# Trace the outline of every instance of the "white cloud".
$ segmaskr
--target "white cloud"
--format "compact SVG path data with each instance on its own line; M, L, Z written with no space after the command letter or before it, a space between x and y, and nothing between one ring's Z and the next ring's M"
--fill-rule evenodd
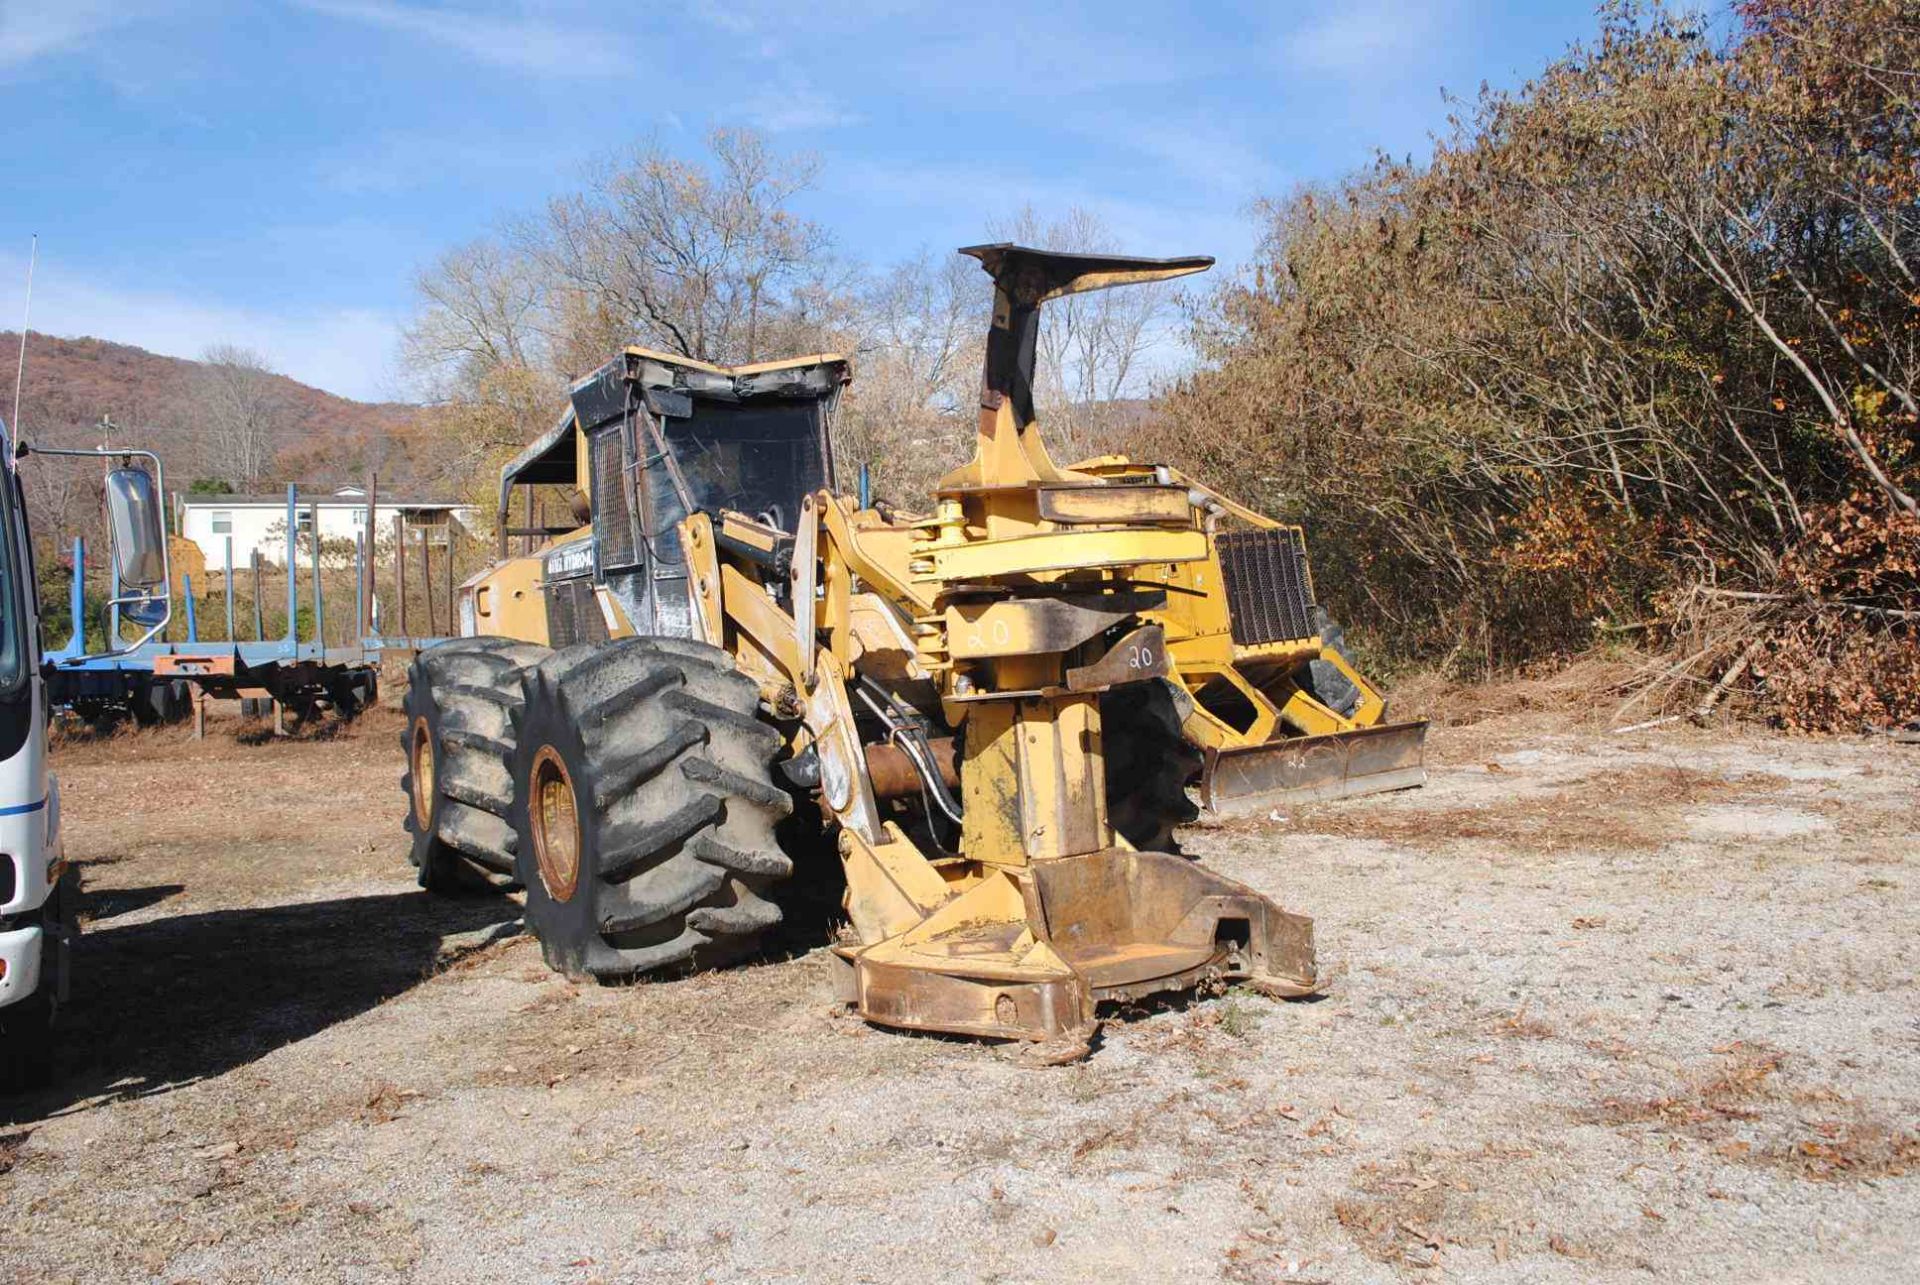
M464 182L483 181L499 191L510 191L551 173L556 154L550 136L541 135L539 144L525 136L492 131L485 137L437 134L420 131L390 131L341 139L338 146L315 151L311 167L315 180L328 190L359 198L407 192L454 177Z
M691 16L711 26L734 35L752 35L769 31L791 31L795 21L793 0L695 0L685 8ZM938 6L923 0L815 0L807 6L806 23L825 31L840 32L863 29L879 23L894 21L919 11L930 11L936 16L945 16Z
M637 70L635 61L608 32L568 24L498 16L451 8L410 6L378 0L296 0L303 9L341 20L357 22L412 36L456 50L481 63L535 75L610 76Z
M1390 3L1383 0L1364 0L1360 3L1344 4L1298 30L1284 43L1289 60L1305 70L1339 76L1394 78L1410 60L1428 46L1434 32L1434 14L1425 7Z
M1156 257L1211 252L1227 265L1248 253L1253 242L1250 227L1240 211L1213 203L1175 203L1162 197L1125 195L1101 190L1072 181L986 165L955 163L898 164L878 161L840 160L825 175L824 194L829 200L850 196L869 207L891 207L929 216L911 223L916 243L963 245L987 239L990 227L1030 203L1042 220L1057 218L1076 206L1099 216L1122 253ZM882 258L891 248L879 247Z
M1110 111L1067 118L1063 123L1095 146L1133 153L1151 166L1158 179L1175 179L1214 206L1223 200L1238 205L1278 189L1287 177L1271 156L1237 136L1245 130L1244 123L1233 120L1203 120L1190 114L1177 115L1161 110L1145 115Z
M761 91L738 106L732 115L767 133L802 132L828 129L860 123L863 118L832 97L810 87L799 85L790 85Z
M18 68L36 59L78 47L103 30L137 19L143 10L108 0L7 0L0 8L0 69Z
M349 398L380 401L401 395L403 385L393 365L401 326L394 316L372 309L266 311L86 279L43 255L35 274L32 304L32 332L70 337L88 336L136 346L169 356L198 359L211 344L231 343L259 351L275 368L297 380ZM20 325L27 264L22 256L0 254L0 327L11 329Z

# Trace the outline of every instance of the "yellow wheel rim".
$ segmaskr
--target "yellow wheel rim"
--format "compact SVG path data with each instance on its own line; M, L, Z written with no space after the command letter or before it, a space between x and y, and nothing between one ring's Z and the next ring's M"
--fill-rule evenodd
M574 788L559 753L550 746L542 746L533 761L528 803L536 860L542 882L549 896L558 903L570 900L578 886L581 842Z
M409 748L412 805L418 828L423 831L431 824L435 781L435 767L431 734L425 716L420 716L414 721Z

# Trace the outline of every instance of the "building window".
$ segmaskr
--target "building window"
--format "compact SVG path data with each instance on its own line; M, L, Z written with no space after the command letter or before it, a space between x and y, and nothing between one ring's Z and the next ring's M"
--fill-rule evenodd
M312 531L313 521L313 515L311 509L298 509L295 515L296 532L305 533Z
M356 527L364 527L366 524L366 510L363 508L355 508L351 510L352 520L352 524Z
M212 511L211 516L211 532L218 535L231 534L232 530L232 511Z

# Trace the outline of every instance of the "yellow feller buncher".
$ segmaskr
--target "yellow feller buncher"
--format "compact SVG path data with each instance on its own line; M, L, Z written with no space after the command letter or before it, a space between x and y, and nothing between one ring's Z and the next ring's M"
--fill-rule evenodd
M999 245L970 248L996 284L974 459L939 482L930 512L909 513L833 491L832 418L850 369L831 355L728 369L632 347L574 388L562 419L502 472L500 562L461 588L462 638L420 653L406 700L408 827L424 887L525 886L526 920L556 970L610 980L722 963L748 952L781 923L777 890L840 889L846 928L832 948L851 1006L880 1025L1029 1041L1063 1057L1085 1051L1100 1003L1236 981L1278 996L1305 996L1318 986L1311 920L1170 850L1172 826L1193 816L1187 788L1242 802L1417 781L1420 726L1386 732L1412 748L1384 771L1352 746L1382 719L1381 701L1316 626L1300 537L1173 473L1111 458L1065 469L1049 458L1033 414L1032 381L1039 306L1070 293L1185 276L1212 262L1073 255ZM582 527L554 531L531 556L506 557L514 486L572 486ZM1352 701L1328 691L1316 663L1352 684Z

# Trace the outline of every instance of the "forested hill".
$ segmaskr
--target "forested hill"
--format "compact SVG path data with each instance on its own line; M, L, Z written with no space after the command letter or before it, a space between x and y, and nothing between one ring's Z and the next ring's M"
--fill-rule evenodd
M167 464L169 489L223 484L237 491L268 489L292 480L313 488L355 482L377 468L384 482L411 487L434 485L432 470L418 468L417 407L400 404L370 404L342 398L274 372L256 355L240 349L218 349L202 362L161 355L137 347L92 337L62 338L33 333L29 343L19 416L26 440L52 445L99 445L101 416L109 415L120 430L113 441L155 449ZM39 530L60 530L91 520L97 500L67 477L77 466L51 462L24 475ZM11 419L19 333L0 332L0 415Z
M153 353L139 347L91 337L63 338L34 333L30 342L21 411L28 429L97 423L104 412L126 426L152 424L172 428L177 411L191 408L205 363ZM356 402L301 383L289 377L268 372L264 375L284 404L289 424L299 432L351 438L373 433L389 433L410 421L415 408L404 404ZM18 354L18 332L0 332L0 383L5 389L4 413L11 415L13 374Z

